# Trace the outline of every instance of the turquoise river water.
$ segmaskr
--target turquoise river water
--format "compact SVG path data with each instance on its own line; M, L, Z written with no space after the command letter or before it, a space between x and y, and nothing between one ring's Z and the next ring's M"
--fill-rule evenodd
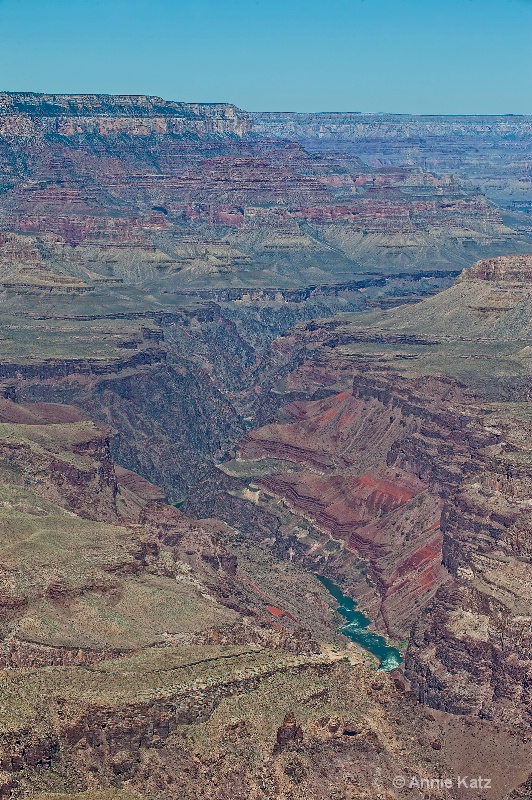
M381 669L389 671L400 665L402 658L400 652L395 648L389 645L383 637L367 629L372 621L362 613L356 610L356 602L343 594L340 588L332 581L322 576L316 575L320 581L339 604L338 613L348 621L340 627L339 632L360 645L379 659Z

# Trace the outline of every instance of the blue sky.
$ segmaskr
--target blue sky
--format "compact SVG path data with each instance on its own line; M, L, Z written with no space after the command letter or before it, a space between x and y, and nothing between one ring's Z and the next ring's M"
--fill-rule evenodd
M0 0L0 89L63 92L150 94L183 101L228 101L248 110L340 111L344 110L425 113L532 113L532 0L268 0L44 0Z

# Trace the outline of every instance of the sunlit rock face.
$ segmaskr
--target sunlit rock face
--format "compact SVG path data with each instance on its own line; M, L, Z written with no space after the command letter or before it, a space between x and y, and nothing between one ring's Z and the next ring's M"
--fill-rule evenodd
M520 256L510 255L503 257L488 259L477 262L468 270L464 272L463 279L468 280L483 280L496 283L511 284L515 284L517 288L528 290L532 281L532 255L525 255Z
M5 137L41 137L47 134L66 136L95 133L103 136L122 133L134 136L146 136L150 134L181 134L201 135L216 134L241 136L252 128L249 116L231 104L217 103L208 104L170 102L157 97L126 95L72 95L0 92L0 133Z
M120 280L128 284L163 287L173 291L184 286L293 286L347 281L369 270L380 274L403 273L428 267L453 272L478 258L524 248L523 238L476 187L441 170L433 172L418 166L369 166L355 153L307 152L299 143L261 135L262 127L246 113L228 104L187 104L140 96L4 94L0 94L0 231L36 236L44 266L94 287L99 281ZM12 284L26 290L27 267Z

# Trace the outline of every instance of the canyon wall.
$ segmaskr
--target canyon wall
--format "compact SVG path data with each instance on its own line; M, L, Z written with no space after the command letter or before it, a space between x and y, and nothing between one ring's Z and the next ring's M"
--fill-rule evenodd
M170 102L157 97L126 95L69 95L2 92L0 96L0 136L7 139L22 138L41 138L46 135L71 136L81 134L145 136L152 134L172 134L180 136L190 134L198 136L215 135L232 135L240 137L251 130L251 121L248 115L230 104L220 103L205 104Z
M272 392L273 420L249 432L239 445L234 459L219 466L224 475L206 484L202 499L190 498L190 507L199 510L213 503L220 515L246 532L247 541L335 579L361 603L379 627L399 639L411 635L406 656L406 672L420 701L437 709L494 720L528 730L530 723L529 685L531 664L530 573L530 509L532 482L530 461L529 376L528 350L530 311L529 279L530 257L514 256L474 265L453 288L413 308L399 308L357 320L356 316L302 325L277 346L293 354L299 347L306 356L301 364L262 389ZM456 326L465 341L481 343L484 353L471 362L470 351L448 334ZM488 390L482 373L498 364ZM511 374L523 377L523 390L511 387ZM495 306L484 301L483 292L500 300ZM503 349L502 329L510 345ZM434 321L447 318L441 329Z
M532 209L532 186L529 154L532 138L532 117L512 114L495 116L467 115L430 115L347 113L327 113L309 114L252 112L253 130L264 136L272 136L299 141L309 150L352 152L371 164L421 164L431 170L456 174L479 184L490 198L503 205L511 211L528 215ZM530 230L530 220L523 216L520 223L524 229Z
M497 256L509 250L527 251L527 239L475 186L440 169L434 172L414 164L368 166L355 152L308 152L298 143L254 133L250 116L228 104L186 104L139 96L1 94L0 99L0 222L2 262L11 266L1 275L3 288L10 292L91 292L102 286L132 285L159 291L212 287L291 288L318 284L345 283L359 276L371 280L374 275L418 272L427 266L451 273L481 257Z

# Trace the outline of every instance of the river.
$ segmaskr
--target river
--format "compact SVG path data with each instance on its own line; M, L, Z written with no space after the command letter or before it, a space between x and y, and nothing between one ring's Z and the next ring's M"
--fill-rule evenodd
M380 668L385 671L389 671L400 665L402 661L401 653L395 648L389 645L383 637L367 629L372 621L362 613L356 610L356 602L343 594L339 586L327 578L320 575L316 575L320 581L339 604L338 613L348 621L339 628L339 632L348 638L362 646L363 648L377 657L380 663Z

